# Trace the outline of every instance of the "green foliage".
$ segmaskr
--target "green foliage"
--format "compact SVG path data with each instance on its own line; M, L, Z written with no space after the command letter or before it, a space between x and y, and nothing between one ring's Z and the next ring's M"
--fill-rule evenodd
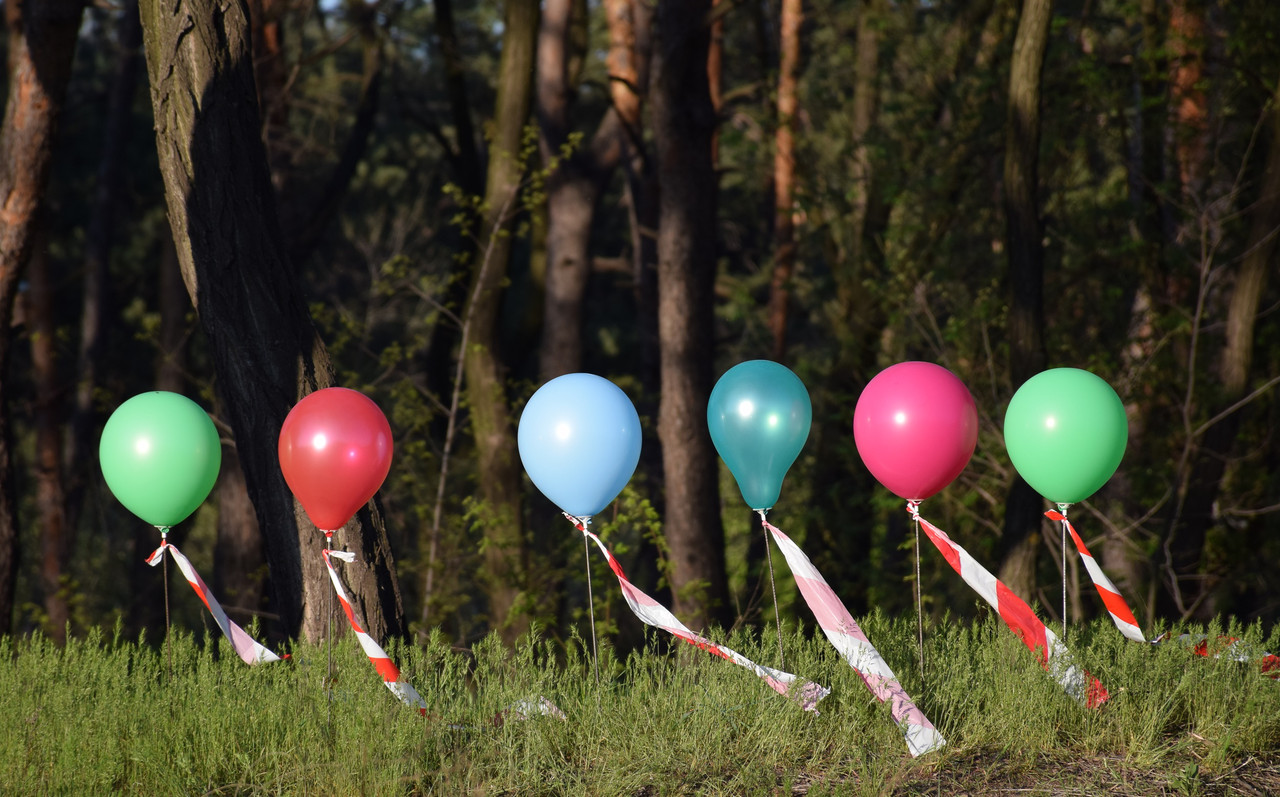
M219 640L202 648L180 630L171 635L172 667L164 649L96 632L61 649L40 636L0 639L0 777L10 794L81 793L165 794L248 793L403 794L494 792L506 793L663 794L787 793L803 784L813 793L863 794L977 791L1019 784L1044 788L1083 781L1083 791L1101 792L1121 782L1130 794L1194 793L1213 784L1219 789L1251 762L1272 763L1280 737L1280 690L1252 664L1196 657L1178 644L1142 645L1127 642L1104 622L1072 630L1072 645L1080 661L1111 688L1112 699L1103 709L1087 710L1064 695L1017 640L994 619L937 626L926 640L924 677L915 668L914 628L875 613L862 626L897 669L904 686L949 741L941 752L910 759L889 715L823 638L788 637L787 667L832 688L816 716L799 710L740 667L683 645L671 656L657 639L624 659L602 646L598 686L582 638L553 643L533 633L509 649L493 635L464 650L433 632L421 646L393 645L389 652L429 707L424 718L389 694L350 635L332 647L336 679L330 700L322 690L329 658L323 646L299 646L287 662L247 667ZM774 654L751 633L736 633L726 644L765 664ZM1257 626L1200 629L1241 635L1251 645L1277 647ZM521 709L543 697L565 712L565 720Z

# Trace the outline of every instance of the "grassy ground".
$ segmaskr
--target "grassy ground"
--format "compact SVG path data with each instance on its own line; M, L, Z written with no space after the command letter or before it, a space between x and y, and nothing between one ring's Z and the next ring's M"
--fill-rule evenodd
M654 648L619 661L604 651L598 688L580 644L529 643L512 652L491 639L470 650L455 650L440 641L390 651L431 708L427 719L402 705L384 688L353 640L334 647L337 682L330 702L322 689L328 663L325 648L299 647L289 662L248 668L223 645L201 651L190 636L174 632L171 675L163 648L92 635L59 649L41 638L0 639L0 792L7 794L489 794L654 795L679 794L1062 794L1280 794L1280 685L1247 663L1198 657L1174 643L1152 646L1127 642L1107 623L1071 628L1068 641L1078 660L1110 689L1113 698L1100 710L1086 710L1065 695L998 621L940 624L926 635L924 677L918 669L914 623L871 616L862 624L918 703L950 742L942 752L911 759L887 712L823 640L796 634L786 642L786 669L832 687L818 717L801 711L744 670L687 647L672 655ZM494 722L506 707L544 695L568 716ZM727 643L764 664L777 665L776 640L736 636ZM1280 650L1280 639L1255 628L1193 629L1239 636L1260 649Z

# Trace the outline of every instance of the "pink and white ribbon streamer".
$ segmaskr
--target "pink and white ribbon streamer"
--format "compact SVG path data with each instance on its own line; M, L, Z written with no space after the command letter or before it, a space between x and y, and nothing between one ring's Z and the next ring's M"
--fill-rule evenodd
M170 554L185 578L204 603L217 624L228 639L238 656L247 664L280 661L281 657L271 651L256 641L238 625L230 620L213 594L188 560L177 547L167 542L167 536L162 534L161 545L146 559L146 563L154 567L161 563L166 553Z
M626 577L620 565L601 540L587 528L590 518L580 518L565 513L566 517L587 537L596 543L619 582L624 598L634 614L645 624L661 629L691 644L752 671L778 693L794 700L807 711L816 711L817 704L830 693L829 689L786 672L760 665L731 649L713 642L693 632L657 601L633 585Z
M1118 590L1102 570L1066 516L1064 505L1061 512L1050 510L1044 515L1054 521L1060 521L1065 531L1069 532L1088 573L1115 625L1125 637L1133 641L1146 642L1145 638L1131 610Z
M824 633L833 646L864 681L869 689L880 701L889 703L892 717L904 735L908 747L913 757L941 748L947 742L914 703L902 687L891 669L854 620L844 605L808 557L787 535L767 521L764 511L759 511L763 526L773 537L787 561L800 592L815 616Z
M918 512L918 502L908 500L908 510L954 570L990 605L995 609L1006 624L1040 660L1042 665L1070 696L1092 708L1100 706L1109 699L1109 693L1100 682L1076 666L1066 646L1047 628L1026 603L942 531L921 517Z
M331 557L347 562L352 562L356 558L353 552L326 550L322 551L327 569L339 601L362 648L389 690L405 704L418 709L419 713L425 716L427 712L426 704L413 686L403 679L399 670L386 653L364 630L355 618L354 612L344 588L331 563Z

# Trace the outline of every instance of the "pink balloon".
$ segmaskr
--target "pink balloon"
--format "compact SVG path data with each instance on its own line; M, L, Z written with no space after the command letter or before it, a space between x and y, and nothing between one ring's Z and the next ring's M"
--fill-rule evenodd
M932 363L912 361L890 366L875 376L864 389L855 406L853 428L856 447L866 467L881 484L901 498L918 501L930 497L951 483L967 465L977 444L978 420L974 399L962 381L947 369Z

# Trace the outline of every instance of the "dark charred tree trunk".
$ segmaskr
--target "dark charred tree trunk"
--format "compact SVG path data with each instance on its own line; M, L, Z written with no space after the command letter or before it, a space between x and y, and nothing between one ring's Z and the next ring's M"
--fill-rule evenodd
M144 0L141 9L159 156L173 237L187 290L200 318L266 547L276 606L286 632L316 640L324 634L330 586L320 554L325 541L295 502L281 474L275 453L284 417L301 396L332 383L328 357L312 323L299 282L285 252L261 132L249 38L248 11L242 1L219 8L194 0L166 3ZM357 608L374 638L405 635L405 623L393 557L373 501L336 535L335 544L355 549L358 562L342 569Z
M216 540L214 555L213 588L229 615L238 622L246 622L252 617L261 613L263 593L263 566L265 562L262 538L237 451L233 446L224 444L221 470L216 489L218 512Z
M1038 195L1038 159L1040 136L1040 87L1052 11L1052 0L1024 0L1011 65L1005 134L1004 193L1010 293L1008 336L1010 351L1010 375L1014 389L1045 368L1046 356L1043 338L1043 236ZM1029 599L1035 588L1036 555L1041 543L1043 501L1021 478L1016 476L1007 501L1003 537L1004 557L999 576L1014 592Z
M511 222L518 208L522 165L519 160L523 130L530 113L539 12L537 0L508 0L505 11L503 45L495 112L494 133L486 183L482 252L477 256L465 318L464 371L474 439L477 447L479 491L485 503L483 533L486 541L484 571L480 576L489 600L490 622L510 642L528 628L528 606L521 603L522 586L529 574L521 508L522 469L516 453L515 424L505 390L505 369L499 351L499 311L511 253Z
M17 498L14 485L13 440L9 411L13 382L8 371L13 339L12 323L20 279L28 261L50 166L55 133L70 72L84 3L80 0L47 0L37 3L7 2L4 11L8 34L8 91L3 123L0 127L0 634L8 633L12 623L18 543Z
M706 66L710 32L705 20L711 7L709 0L663 0L657 10L658 43L652 99L660 194L658 244L658 318L661 382L658 429L662 444L665 493L665 532L671 553L675 611L696 628L711 622L731 623L720 516L717 457L706 426L706 406L713 380L713 288L716 265L716 179L711 158L711 143L717 121L709 93Z

